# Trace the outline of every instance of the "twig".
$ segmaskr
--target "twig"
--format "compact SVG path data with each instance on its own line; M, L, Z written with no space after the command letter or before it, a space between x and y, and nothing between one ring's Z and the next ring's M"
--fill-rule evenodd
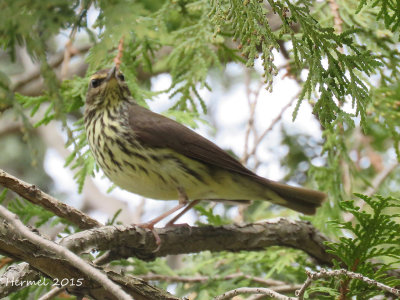
M250 72L246 67L245 71L246 77L246 90L247 100L250 112L249 113L249 118L247 122L247 126L245 135L244 146L244 153L241 162L245 165L250 156L248 153L250 135L252 132L255 140L257 137L257 131L255 127L255 110L257 105L258 99L263 83L261 80L258 87L255 91L252 91L250 87L251 83L251 77L249 73ZM251 99L253 94L254 96L254 100Z
M64 54L63 61L61 66L61 70L60 74L61 80L65 79L68 73L68 69L71 57L79 53L79 50L75 47L73 45L74 40L75 42L76 35L78 31L79 24L82 18L82 14L85 10L87 11L90 7L92 3L92 1L82 1L80 5L80 8L78 14L78 20L80 20L73 25L69 35L69 39L66 44Z
M63 60L61 67L61 72L60 72L62 81L67 76L69 64L71 57L79 53L78 51L73 45L72 39L68 40L65 46L65 48Z
M255 154L258 147L258 146L265 137L281 119L283 115L283 114L294 102L298 97L299 93L298 93L283 107L278 115L273 119L271 123L258 138L255 139L253 147L248 156L249 157Z
M372 182L370 187L366 190L365 195L370 197L374 195L382 184L399 165L398 161L392 165L385 168L376 176ZM354 215L349 213L345 213L343 217L346 222L352 221L354 219ZM358 201L357 205L361 210L365 204L365 201L362 200Z
M296 298L292 297L288 297L272 290L267 288L256 288L246 287L242 287L226 292L223 294L214 298L214 300L218 300L231 299L231 298L240 294L263 294L278 300L297 300Z
M124 36L122 36L119 42L118 49L118 51L117 55L114 60L115 66L119 69L121 62L122 64L123 50Z
M221 277L198 276L189 277L177 276L172 276L156 274L138 275L138 277L144 280L149 281L160 281L171 282L194 283L199 283L206 282L211 280L215 281L216 280L229 280L239 278L243 278L251 280L251 281L270 286L275 286L279 287L287 284L286 282L270 279L266 279L259 277L252 276L242 273L236 273ZM273 289L275 288L270 288Z
M32 203L40 206L52 212L56 215L65 219L76 225L81 229L90 229L90 228L103 226L101 223L78 210L59 201L53 197L43 192L34 185L29 184L15 177L0 169L0 184L16 193Z
M18 80L14 81L11 88L13 91L17 91L19 89L24 85L41 76L41 72L40 67L38 67L33 71L28 73L24 73ZM64 52L60 53L58 53L53 56L49 61L49 66L53 68L57 67L63 62L64 58ZM82 46L78 47L77 46L76 52L71 54L71 57L79 53L85 53L93 46L90 44Z
M57 254L57 255L74 264L76 268L108 290L118 299L125 300L131 300L132 298L118 285L113 282L103 273L90 265L84 260L67 249L32 232L21 222L17 216L9 211L4 207L0 205L0 216L13 226L16 234L20 235L24 239L28 240L42 248L44 248Z
M66 288L64 286L63 288L55 287L45 294L41 296L38 300L50 300L57 296L63 292L64 292Z
M306 289L310 286L313 281L323 278L329 278L341 276L345 275L353 279L357 279L362 281L370 285L375 286L380 289L393 294L400 297L400 289L396 289L379 282L373 279L366 277L361 274L349 271L343 269L328 271L323 269L319 272L306 271L308 278L304 283L300 290L296 291L296 295L299 300L304 300L304 293Z
M68 68L71 56L75 55L80 52L74 47L73 48L73 43L75 40L76 35L78 30L78 26L75 23L70 33L69 38L65 46L64 57L61 68L61 79L65 78L68 72ZM80 16L85 9L85 7L84 2L81 2L81 6L78 15ZM88 1L86 9L90 8L91 2L92 1Z
M367 190L365 193L365 195L369 196L369 197L375 194L381 185L387 178L399 165L399 163L397 162L392 165L387 167L380 172L374 179L371 185Z
M274 118L269 127L265 129L265 130L259 137L255 142L254 148L257 148L258 145L273 128L279 120L281 120L283 114L294 102L298 97L300 93L298 93L283 107L278 115Z
M139 275L136 276L147 281L158 281L169 282L192 283L202 283L212 281L223 281L240 278L244 278L252 281L258 283L263 284L267 286L272 290L276 292L293 292L301 288L302 285L298 284L288 284L282 281L271 279L266 279L245 274L241 273L236 273L221 277L197 276L190 277L176 276L170 276L157 274Z
M343 21L339 13L339 7L335 0L328 0L329 4L334 20L334 27L337 34L341 34L343 31L342 27Z

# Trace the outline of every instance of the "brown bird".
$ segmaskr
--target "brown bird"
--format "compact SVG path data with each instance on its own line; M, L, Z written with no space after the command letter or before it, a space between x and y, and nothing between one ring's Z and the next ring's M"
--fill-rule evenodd
M99 71L91 76L86 99L85 120L86 131L90 148L98 164L109 178L117 185L126 190L149 198L165 200L179 199L179 205L148 223L147 226L151 228L162 219L183 207L187 206L171 223L201 200L220 201L239 201L258 200L269 201L305 214L314 214L326 196L321 192L279 183L259 176L246 168L238 161L215 144L179 123L138 105L132 97L123 75L120 71L114 68Z

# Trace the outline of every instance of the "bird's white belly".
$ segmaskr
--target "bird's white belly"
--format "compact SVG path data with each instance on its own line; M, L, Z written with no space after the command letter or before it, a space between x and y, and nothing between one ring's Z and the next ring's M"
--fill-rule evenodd
M122 150L118 143L110 140L104 148L102 152L106 161L114 161L111 166L107 166L101 157L96 157L97 161L107 176L118 186L133 193L155 199L172 200L179 199L178 189L183 190L189 199L195 199L213 197L214 193L210 190L209 185L210 180L207 168L202 164L178 154L171 150L167 149L160 149L138 148L130 147L127 152ZM108 154L112 153L112 157Z
M186 158L179 158L179 164L174 158L164 159L157 161L148 156L150 160L146 163L138 162L135 170L128 165L128 172L112 172L107 175L114 183L124 189L143 196L156 199L171 200L178 199L179 195L178 190L184 191L189 199L197 199L213 195L212 191L208 188L208 184L201 184L198 178L208 178L206 171L200 163L194 161L190 161L191 169L196 168L197 177L187 173L186 169L182 168L181 163L183 159L187 160ZM165 156L172 156L169 150L163 150L164 154L169 153ZM190 163L188 161L184 164ZM200 171L202 175L198 172Z
M178 190L183 191L190 200L199 199L221 199L231 194L229 198L240 197L231 176L224 174L211 174L210 169L203 163L193 160L170 149L164 148L149 148L128 142L124 136L124 129L115 121L108 119L105 113L101 118L94 119L94 130L88 132L89 145L97 162L108 178L118 186L129 191L149 198L167 200L176 200L179 196Z

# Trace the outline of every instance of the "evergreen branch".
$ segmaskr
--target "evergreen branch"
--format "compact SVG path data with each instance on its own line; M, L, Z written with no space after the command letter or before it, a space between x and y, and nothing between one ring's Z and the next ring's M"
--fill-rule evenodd
M349 271L344 269L334 270L328 271L323 269L319 272L306 271L308 277L300 290L296 292L296 296L298 296L298 300L304 300L304 293L306 289L310 286L313 281L323 278L330 278L344 276L342 275L355 279L360 280L370 285L376 286L378 288L384 291L388 292L397 296L400 296L400 289L397 289L384 284L377 281L369 278L361 274Z
M15 235L19 236L19 239L24 239L34 244L40 248L54 253L61 258L69 262L73 265L88 277L92 279L110 292L117 300L130 300L133 298L123 291L121 287L113 282L103 273L90 265L81 258L65 248L34 233L30 230L21 222L17 216L9 211L0 204L0 216L8 222L12 226L8 226L8 231L13 230Z
M61 202L55 198L45 193L35 186L36 185L29 184L15 177L0 169L0 184L16 193L25 199L50 211L56 215L67 220L76 225L81 229L86 229L103 226L101 223L78 210Z
M292 297L288 297L279 293L276 292L271 289L265 288L242 287L226 292L223 294L214 298L214 300L221 300L230 299L240 294L261 294L280 300L297 300L296 298Z

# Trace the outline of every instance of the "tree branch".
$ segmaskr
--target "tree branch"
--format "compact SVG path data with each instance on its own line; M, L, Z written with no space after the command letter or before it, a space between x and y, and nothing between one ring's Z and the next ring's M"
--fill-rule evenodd
M106 289L117 299L122 300L131 300L132 298L122 290L120 286L111 281L105 274L93 267L81 258L65 248L53 242L43 238L29 230L19 219L17 216L9 211L0 204L0 216L6 220L11 226L8 227L9 230L13 231L15 235L20 236L17 238L27 240L41 248L57 254L57 256L66 260L75 266L80 271Z
M258 251L271 246L285 246L302 250L315 259L321 265L332 265L333 255L326 253L326 248L323 242L328 240L308 222L302 221L294 221L281 218L274 221L243 225L228 225L217 227L210 226L194 227L171 227L154 229L162 241L157 252L153 252L157 247L153 232L134 226L106 226L76 233L63 239L60 244L77 253L90 251L91 249L104 250L111 250L109 256L100 263L105 263L115 259L125 258L135 256L144 260L148 260L172 254L195 253L202 251Z
M38 79L41 75L40 65L31 72L24 73L17 79L13 82L11 89L14 91L18 91L25 85L36 79ZM54 55L49 61L49 66L53 68L56 68L62 64L64 60L64 51L63 51ZM70 57L72 57L79 54L87 52L92 46L91 44L87 44L79 47L76 47L76 51L72 52Z
M18 283L30 281L38 281L40 278L40 274L36 271L31 269L28 263L24 262L16 265L9 266L4 273L0 278L0 298L2 299L12 293L19 290L21 287L21 285L13 284L18 282Z
M280 300L297 300L297 298L292 297L288 297L272 290L267 288L258 288L246 287L242 287L227 292L221 295L214 298L214 300L220 300L231 299L231 298L240 294L261 294Z
M301 288L303 286L298 284L289 284L285 282L277 280L271 279L266 279L249 275L242 273L235 273L220 277L198 276L187 277L181 276L172 276L156 274L140 275L136 275L140 278L147 281L177 282L184 283L202 283L212 281L223 281L242 278L247 279L253 282L268 286L272 290L276 292L293 292Z
M81 229L87 229L102 226L101 223L78 210L61 202L37 188L35 185L29 184L15 177L0 169L0 184L16 193L32 203L40 206L52 212L56 215L69 221L77 226Z
M65 288L63 288L55 287L45 294L38 299L39 300L50 300L59 295L65 291Z
M242 273L235 273L231 274L221 277L214 277L210 278L209 276L194 276L190 277L176 276L172 276L156 274L138 275L141 279L148 281L157 281L172 282L195 283L199 283L206 282L211 280L215 281L216 280L229 280L239 278L243 278L251 280L251 281L270 286L276 286L287 285L287 283L282 281L271 279L266 279L259 277L252 276Z
M76 265L45 248L41 247L29 240L21 238L16 234L10 234L10 226L4 222L0 222L0 253L28 263L33 269L42 273L49 278L58 280L67 279L71 284L71 279L81 279L83 284L80 286L70 284L66 290L70 293L79 296L83 296L87 295L98 300L102 300L117 299L110 291L87 276L78 269ZM110 279L119 285L136 300L151 300L155 299L166 300L179 300L179 299L164 291L150 285L144 281L126 274L122 275L116 273L112 271L107 271L103 270Z

